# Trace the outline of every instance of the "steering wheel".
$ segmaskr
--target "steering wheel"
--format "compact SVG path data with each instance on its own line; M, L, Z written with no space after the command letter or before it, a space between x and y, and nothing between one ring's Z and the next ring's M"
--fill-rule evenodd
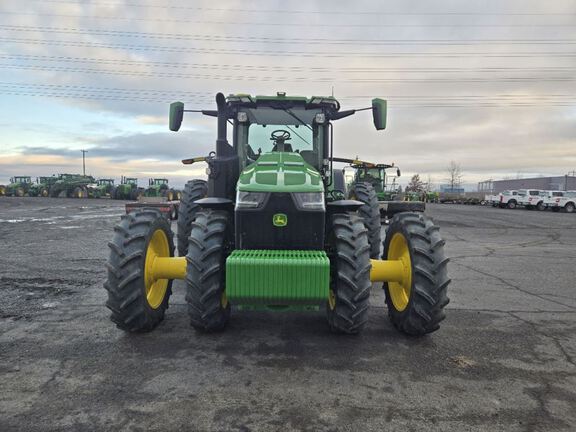
M285 130L275 130L271 133L271 136L270 140L278 142L279 141L283 141L281 142L291 139L291 135L289 131Z

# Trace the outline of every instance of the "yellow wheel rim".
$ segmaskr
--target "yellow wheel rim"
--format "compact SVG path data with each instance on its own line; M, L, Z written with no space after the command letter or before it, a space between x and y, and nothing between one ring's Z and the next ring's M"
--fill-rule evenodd
M169 282L167 279L155 279L153 273L154 260L159 257L170 257L170 252L168 239L164 231L158 228L153 234L147 246L145 261L145 288L147 301L150 307L154 309L158 308L163 302Z
M331 289L329 292L329 296L328 303L330 310L334 310L336 306L336 299L334 291Z
M48 195L48 191L46 190L42 190L42 194L41 192L42 197L47 197Z
M395 233L392 238L389 245L387 259L390 260L397 260L401 261L404 267L404 276L402 282L388 282L388 290L393 304L396 310L401 311L405 310L409 302L411 293L412 275L412 270L410 254L407 241L404 235L400 233Z
M172 192L168 192L168 193L167 197L168 201L172 201L173 199L173 194Z

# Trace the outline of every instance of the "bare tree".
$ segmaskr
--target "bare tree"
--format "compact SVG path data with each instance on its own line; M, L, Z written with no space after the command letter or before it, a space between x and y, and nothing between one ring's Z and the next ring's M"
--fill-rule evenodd
M455 161L451 161L447 169L448 176L447 179L448 183L450 186L451 191L458 187L462 184L462 180L463 176L460 164L456 163Z
M411 179L409 184L406 187L405 191L408 192L421 192L425 191L427 186L426 185L420 178L419 174L414 174Z

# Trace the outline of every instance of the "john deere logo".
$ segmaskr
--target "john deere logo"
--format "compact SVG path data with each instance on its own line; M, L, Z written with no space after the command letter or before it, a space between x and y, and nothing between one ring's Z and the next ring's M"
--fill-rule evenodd
M283 227L287 225L287 216L286 214L278 213L279 214L274 214L273 219L273 225L279 227Z

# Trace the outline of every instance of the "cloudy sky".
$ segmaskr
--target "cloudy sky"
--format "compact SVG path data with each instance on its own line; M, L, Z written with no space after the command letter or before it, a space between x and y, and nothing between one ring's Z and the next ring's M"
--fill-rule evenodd
M25 0L0 1L0 184L13 175L42 175L81 171L81 149L87 149L87 171L96 176L134 175L143 179L157 175L168 176L176 185L203 175L204 167L188 168L177 162L183 158L206 154L214 147L215 119L188 114L181 133L167 131L168 102L181 99L190 108L213 108L216 91L227 93L321 95L335 94L344 107L365 107L375 95L389 100L388 130L376 133L367 112L338 121L335 128L335 149L338 156L355 156L379 162L394 162L403 169L404 179L416 172L441 184L450 159L461 164L466 183L492 178L538 174L563 174L576 169L576 1L496 0L471 1L427 0L358 0L351 2L281 0L258 1L92 0Z

